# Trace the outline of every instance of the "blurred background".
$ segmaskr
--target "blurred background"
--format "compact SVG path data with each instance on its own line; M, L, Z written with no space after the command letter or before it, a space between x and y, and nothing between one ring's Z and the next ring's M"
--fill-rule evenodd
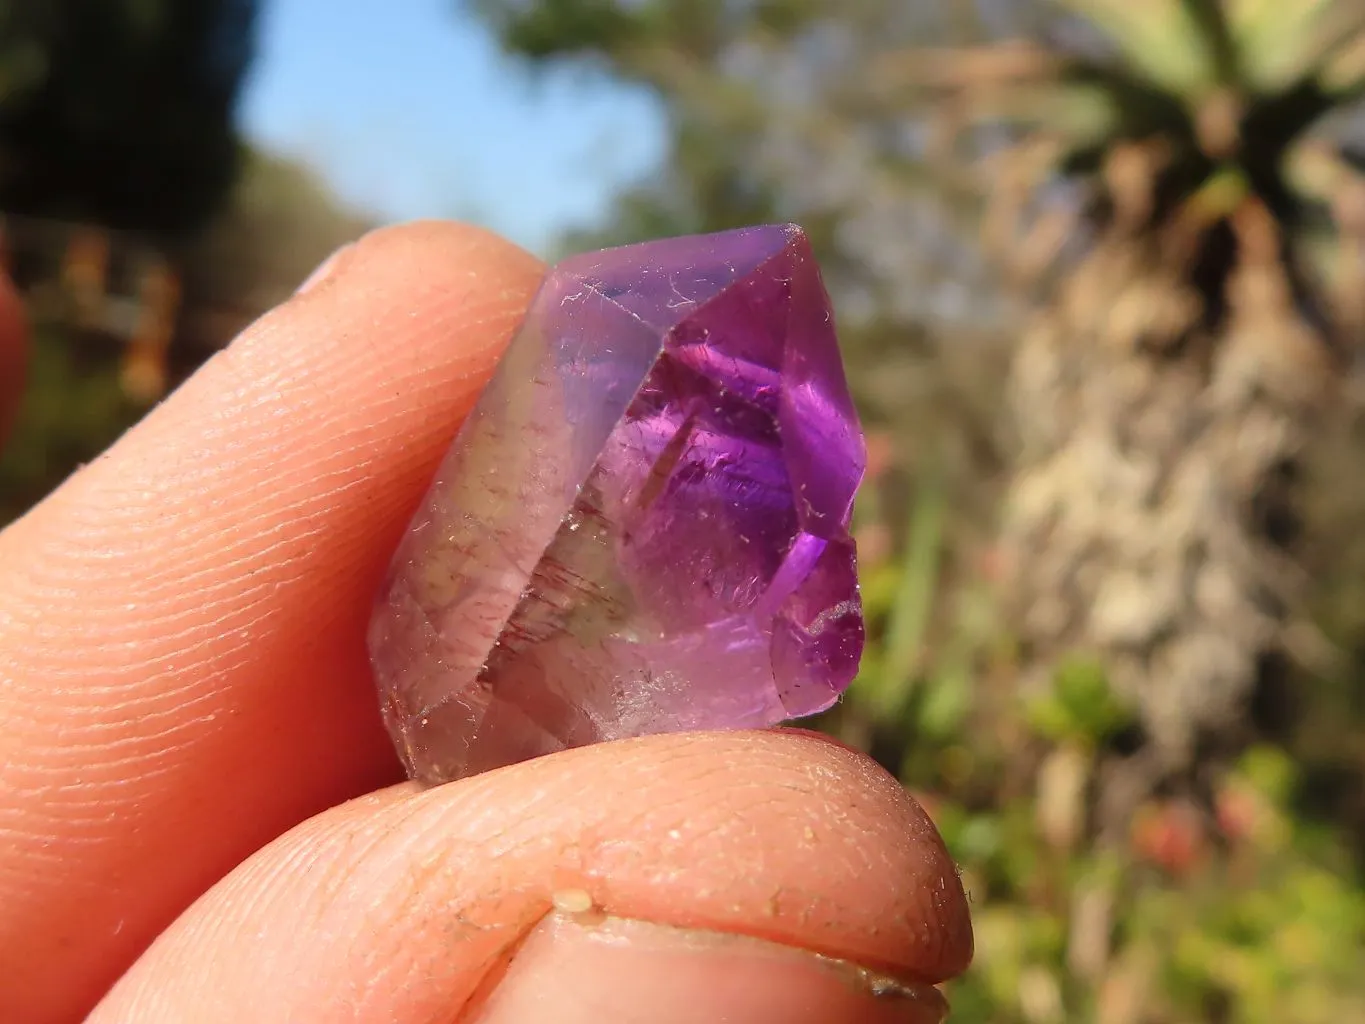
M856 516L871 640L860 679L821 726L869 751L922 799L952 847L974 901L976 966L950 989L957 1021L1135 1024L1365 1021L1365 363L1365 0L404 0L6 0L0 4L0 259L24 295L34 333L25 359L0 351L0 397L21 396L0 437L0 523L19 514L117 436L251 319L282 299L334 248L374 225L430 215L481 222L545 256L622 241L770 221L801 222L821 254L871 452Z

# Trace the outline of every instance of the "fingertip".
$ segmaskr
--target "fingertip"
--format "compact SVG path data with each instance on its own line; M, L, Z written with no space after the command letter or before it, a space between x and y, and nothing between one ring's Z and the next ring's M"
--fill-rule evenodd
M545 266L532 254L491 231L475 225L441 220L418 220L374 229L330 255L297 290L294 301L312 301L346 283L362 296L371 295L397 280L405 293L427 285L439 289L463 280L484 285L503 279L518 294L526 281L539 281Z

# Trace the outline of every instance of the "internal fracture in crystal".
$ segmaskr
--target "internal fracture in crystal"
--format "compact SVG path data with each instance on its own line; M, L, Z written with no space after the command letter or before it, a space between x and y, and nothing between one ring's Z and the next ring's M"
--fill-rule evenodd
M844 377L829 300L805 235L789 224L657 241L576 256L552 268L480 400L457 436L397 553L376 607L369 640L385 721L412 776L435 783L574 746L649 733L767 726L829 708L852 679L862 653L864 630L849 519L865 461L864 442Z

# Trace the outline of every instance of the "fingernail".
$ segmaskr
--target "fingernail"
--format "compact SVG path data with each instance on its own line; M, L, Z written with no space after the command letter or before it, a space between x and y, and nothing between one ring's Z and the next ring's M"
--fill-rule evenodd
M333 275L339 264L341 258L354 247L354 243L348 243L339 248L330 255L299 285L294 294L300 296L315 288Z
M937 1024L946 1016L946 1004L935 988L900 984L844 962L762 940L586 914L555 913L546 918L529 935L482 1006L469 1018L472 1024L528 1024L553 1020L558 1024L687 1024L722 1020L732 1024Z

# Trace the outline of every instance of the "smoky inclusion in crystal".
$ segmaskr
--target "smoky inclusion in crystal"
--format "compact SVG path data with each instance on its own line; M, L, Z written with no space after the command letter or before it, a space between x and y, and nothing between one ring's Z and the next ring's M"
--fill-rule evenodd
M448 780L573 746L649 733L767 726L823 710L835 702L856 671L865 640L849 514L866 463L862 434L846 385L828 297L804 232L788 224L657 241L576 256L552 268L489 384L451 447L393 562L375 611L369 641L386 723L411 774L430 783Z

